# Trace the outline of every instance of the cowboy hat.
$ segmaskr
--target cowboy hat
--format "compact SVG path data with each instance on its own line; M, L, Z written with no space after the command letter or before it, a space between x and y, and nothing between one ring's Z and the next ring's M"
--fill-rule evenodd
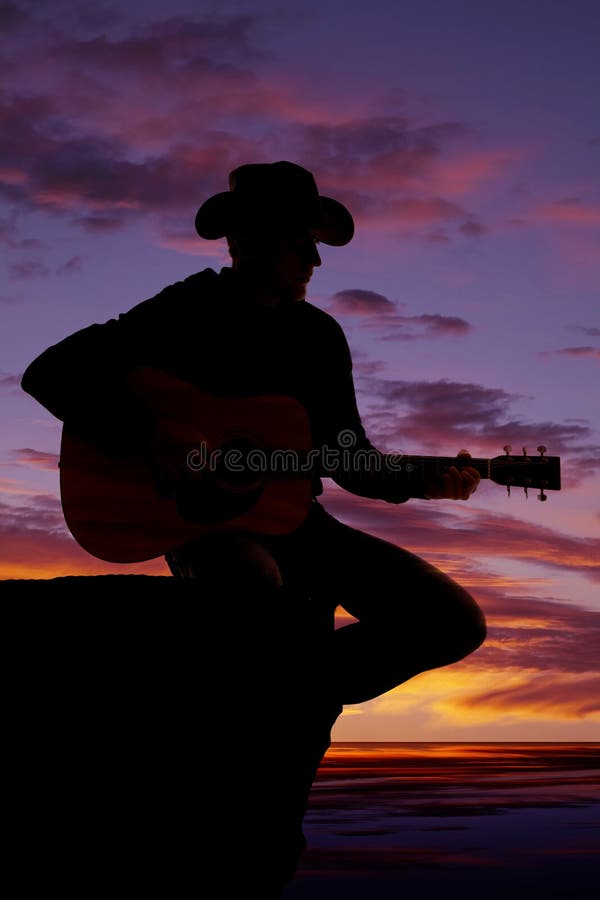
M333 246L343 246L351 240L354 233L353 219L347 208L337 201L320 195L313 175L303 167L289 161L281 161L273 163L241 165L229 174L229 191L216 194L203 203L196 215L195 226L198 234L203 238L211 240L238 233L260 230L270 233L280 234L286 231L309 229L316 239Z

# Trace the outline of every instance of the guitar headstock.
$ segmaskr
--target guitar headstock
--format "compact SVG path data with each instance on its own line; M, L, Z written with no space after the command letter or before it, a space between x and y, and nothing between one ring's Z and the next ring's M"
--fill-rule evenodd
M550 457L545 455L546 447L542 445L538 446L538 456L528 456L525 446L521 455L512 455L512 448L509 444L504 446L504 454L490 460L490 479L499 484L506 485L509 496L511 487L524 487L526 494L529 488L539 489L538 499L545 501L547 498L544 492L548 490L561 490L560 457Z

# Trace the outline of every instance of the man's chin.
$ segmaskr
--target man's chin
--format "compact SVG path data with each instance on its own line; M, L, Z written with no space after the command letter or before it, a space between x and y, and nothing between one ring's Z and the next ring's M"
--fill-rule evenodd
M283 287L281 291L282 299L289 301L301 301L306 299L307 284L297 282L296 283Z

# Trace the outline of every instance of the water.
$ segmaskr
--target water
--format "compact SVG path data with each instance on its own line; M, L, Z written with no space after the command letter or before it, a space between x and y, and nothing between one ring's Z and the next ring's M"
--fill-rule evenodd
M285 900L338 900L390 900L394 898L437 898L535 900L539 898L586 900L599 897L600 873L600 743L419 743L341 744L333 744L324 760L314 785L305 825L308 848L294 882L286 889Z

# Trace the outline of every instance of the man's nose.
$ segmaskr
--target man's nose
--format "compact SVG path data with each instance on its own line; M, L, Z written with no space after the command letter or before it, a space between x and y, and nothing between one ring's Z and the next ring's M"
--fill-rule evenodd
M311 248L310 261L312 265L316 266L320 266L322 262L316 244L312 243Z

